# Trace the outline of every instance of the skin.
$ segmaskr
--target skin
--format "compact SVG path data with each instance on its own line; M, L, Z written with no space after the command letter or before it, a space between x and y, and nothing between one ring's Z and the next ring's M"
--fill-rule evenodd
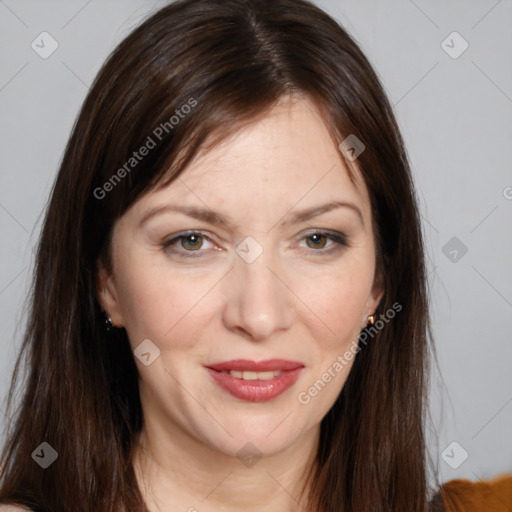
M336 400L353 364L352 360L307 404L299 403L298 394L305 391L351 346L382 298L382 290L375 283L375 248L368 192L355 165L355 183L317 110L306 98L285 98L263 118L245 127L220 145L197 157L181 176L163 189L150 192L134 204L115 224L112 246L112 274L99 263L98 288L100 301L116 326L124 326L134 349L147 338L159 348L161 354L147 367L136 358L145 424L135 452L135 470L150 511L260 511L263 502L267 512L298 510L299 492L316 453L321 421ZM254 403L237 399L219 388L202 365L240 358L255 360L280 358L303 362L304 367L296 384L279 396L267 402ZM224 215L230 222L214 224L173 211L161 212L139 225L149 210L165 205L184 205L211 209ZM350 203L355 207L339 207L301 222L287 223L295 212L335 201ZM254 238L264 251L253 263L247 263L235 250L248 235ZM244 465L236 453L250 441L262 457L251 468ZM344 233L348 239L346 247L321 236L311 237L317 229ZM163 243L187 230L197 230L208 239L183 239L164 249Z

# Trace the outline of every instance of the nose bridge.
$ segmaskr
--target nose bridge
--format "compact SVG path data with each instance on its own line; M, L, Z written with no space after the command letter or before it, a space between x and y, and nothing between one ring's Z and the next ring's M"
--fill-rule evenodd
M279 272L280 267L274 252L269 249L258 248L250 239L245 246L243 241L237 249L233 270L231 274L231 283L226 295L225 314L225 320L229 327L243 331L253 339L263 339L269 337L275 332L287 328L291 320L291 309L290 298L285 286L276 276Z

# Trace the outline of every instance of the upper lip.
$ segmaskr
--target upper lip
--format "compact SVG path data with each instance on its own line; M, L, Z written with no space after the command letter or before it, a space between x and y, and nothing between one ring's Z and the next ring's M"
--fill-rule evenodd
M270 371L288 371L303 367L304 365L299 362L289 360L277 359L271 359L260 361L255 361L242 359L238 359L209 365L205 365L209 368L218 371L228 371L232 370L239 371L253 371L257 372Z

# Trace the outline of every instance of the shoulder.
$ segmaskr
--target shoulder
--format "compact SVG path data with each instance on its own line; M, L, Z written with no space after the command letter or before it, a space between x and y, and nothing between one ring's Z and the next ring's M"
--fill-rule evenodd
M457 479L449 481L442 485L440 491L445 507L446 512L464 511L473 512L487 512L491 510L494 512L509 512L512 508L512 474L505 474L489 480L484 480L473 482L469 480L461 479Z

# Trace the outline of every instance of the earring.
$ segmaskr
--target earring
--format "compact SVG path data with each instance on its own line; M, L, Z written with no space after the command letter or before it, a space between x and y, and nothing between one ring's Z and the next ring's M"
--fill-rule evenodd
M370 325L374 325L376 317L376 315L369 315L368 318L368 322Z
M108 314L107 317L105 321L106 326L106 330L107 332L111 332L114 330L114 326L112 322L111 318Z

